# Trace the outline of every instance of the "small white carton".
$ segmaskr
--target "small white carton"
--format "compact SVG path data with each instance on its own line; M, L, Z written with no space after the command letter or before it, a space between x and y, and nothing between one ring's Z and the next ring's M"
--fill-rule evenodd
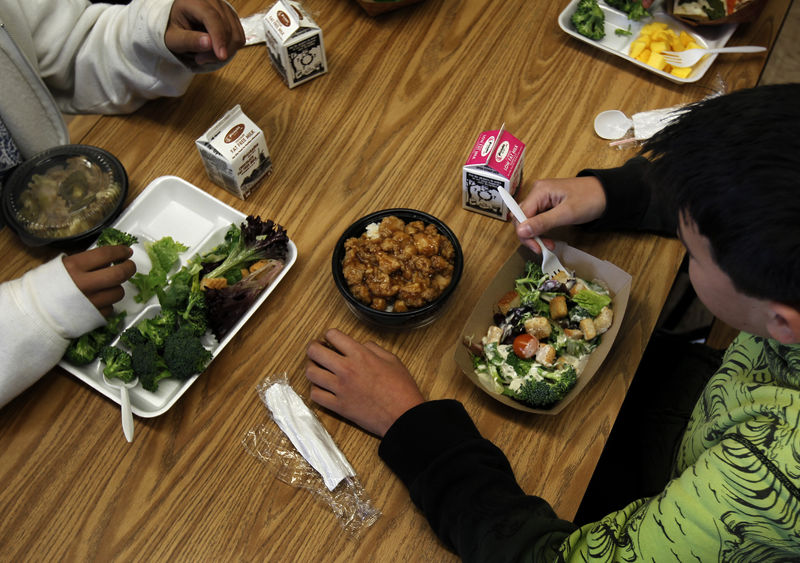
M278 0L263 18L266 34L266 42L271 62L289 88L293 88L327 72L328 68L321 29L299 3L291 0Z
M271 171L272 164L264 135L261 129L242 112L241 106L237 105L231 109L199 138L195 142L210 179L242 199L247 197L259 181Z
M508 220L509 212L496 190L503 189L514 195L521 181L524 158L525 144L502 127L498 130L484 131L478 137L463 168L462 177L462 208L502 220Z

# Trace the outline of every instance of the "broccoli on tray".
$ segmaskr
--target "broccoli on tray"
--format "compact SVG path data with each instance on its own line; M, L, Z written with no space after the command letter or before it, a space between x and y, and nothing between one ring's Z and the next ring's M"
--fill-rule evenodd
M113 340L122 328L126 312L124 311L111 315L107 320L107 324L82 335L72 340L65 351L64 359L74 365L79 366L88 364L95 360L100 354L101 350Z
M195 335L189 325L184 325L177 331L169 335L165 342L163 355L167 366L172 376L180 380L184 380L199 372L203 371L212 357L212 353L203 346L199 337Z
M571 15L571 22L578 33L594 40L599 40L605 37L605 15L603 11L599 6L597 0L580 0L577 5L575 12Z
M114 378L119 379L125 383L129 383L135 379L135 375L132 366L132 359L130 355L120 348L109 346L105 346L100 353L100 357L105 364L103 374L110 379Z
M626 13L628 18L633 21L638 21L643 18L651 17L651 13L646 9L644 7L641 0L604 0L610 6L618 9Z
M136 236L112 227L108 227L101 232L96 242L97 246L121 245L130 246L137 243L138 239Z
M260 217L248 216L240 226L231 225L222 243L204 255L198 255L171 275L187 247L168 236L143 244L151 262L150 273L137 273L130 281L139 291L134 300L142 304L157 296L160 307L159 314L142 319L122 332L114 348L110 346L122 329L124 313L109 319L108 325L74 339L65 355L65 359L76 365L86 365L101 356L105 376L128 382L137 377L144 390L157 393L160 381L169 378L183 381L204 370L214 356L207 346L227 334L252 305L267 286L273 282L284 266L289 247L289 240L284 228L270 220L262 221ZM137 242L133 236L112 228L104 230L97 244L122 244ZM203 277L216 281L210 287L203 284Z
M172 376L163 358L154 344L149 341L147 341L134 347L131 354L132 358L131 364L135 375L144 389L151 392L156 392L160 381Z

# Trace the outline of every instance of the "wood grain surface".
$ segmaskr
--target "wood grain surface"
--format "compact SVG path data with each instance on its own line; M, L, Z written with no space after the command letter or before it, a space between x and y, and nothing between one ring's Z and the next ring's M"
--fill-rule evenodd
M293 269L219 357L168 412L153 419L135 418L135 442L128 444L121 433L119 407L57 367L0 412L0 561L446 561L458 559L436 539L404 488L377 457L378 440L316 406L312 406L354 468L382 517L357 540L344 533L332 511L307 491L279 482L272 467L248 455L241 442L248 430L270 419L254 388L267 375L284 372L302 397L310 388L303 375L305 346L327 327L337 327L362 340L374 340L398 355L413 373L426 397L462 400L481 432L505 451L524 491L546 498L562 518L573 518L684 254L679 242L642 234L589 234L570 228L558 234L572 245L620 266L634 276L630 302L617 341L600 372L575 401L558 416L536 416L512 410L487 396L460 373L452 359L459 331L495 271L518 246L512 225L461 209L461 167L479 132L502 125L527 144L522 195L537 178L571 176L584 167L616 167L636 152L611 148L591 130L596 113L617 107L629 114L694 101L724 86L728 91L756 85L767 55L720 57L697 84L678 85L572 38L558 29L557 18L567 1L430 0L371 19L353 0L304 0L323 30L330 73L289 91L271 67L264 44L244 48L222 71L197 76L182 98L154 100L130 116L74 118L72 140L102 147L120 157L131 179L130 201L157 176L177 175L245 213L274 219L286 227L299 252ZM419 330L395 333L369 329L351 316L330 276L330 257L335 240L352 221L370 212L389 207L415 207L441 218L458 236L466 254L463 278L444 313L434 324ZM264 130L274 165L273 174L244 202L208 180L193 141L235 103ZM8 228L0 231L1 281L10 279L56 255L55 249L26 249ZM729 43L772 45L791 0L772 0L756 22L738 28ZM252 0L232 0L242 17L267 9L268 5Z

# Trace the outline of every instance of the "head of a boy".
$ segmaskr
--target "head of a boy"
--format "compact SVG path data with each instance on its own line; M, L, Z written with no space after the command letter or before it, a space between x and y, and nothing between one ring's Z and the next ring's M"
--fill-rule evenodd
M647 143L645 150L653 162L651 176L661 189L667 190L679 216L678 233L689 253L689 275L698 296L715 316L735 328L790 344L800 342L800 102L800 83L753 88L709 99L694 105Z

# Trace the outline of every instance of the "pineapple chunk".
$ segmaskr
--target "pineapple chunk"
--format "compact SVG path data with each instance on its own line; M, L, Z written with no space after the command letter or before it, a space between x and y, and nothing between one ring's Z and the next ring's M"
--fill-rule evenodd
M656 53L660 53L668 49L667 43L662 41L655 41L650 44L650 48L652 52Z
M692 68L690 67L673 67L670 73L675 76L684 79L688 77L691 72Z
M647 43L645 41L637 40L632 42L631 46L630 55L633 58L637 58L644 50L647 46Z
M664 59L660 52L652 51L650 56L646 64L655 68L659 70L663 70L667 64Z

